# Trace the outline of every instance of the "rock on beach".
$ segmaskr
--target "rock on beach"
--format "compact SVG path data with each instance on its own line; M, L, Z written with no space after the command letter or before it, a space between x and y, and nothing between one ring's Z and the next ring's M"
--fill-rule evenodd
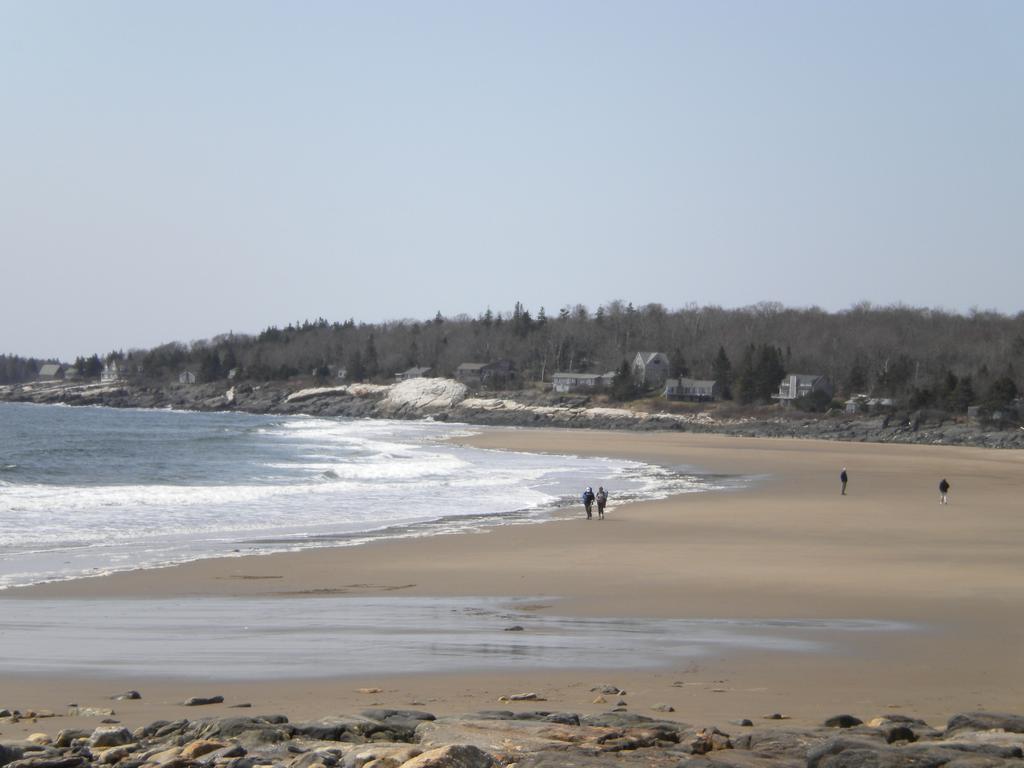
M542 710L520 712L497 710L438 718L428 711L374 707L355 715L336 715L294 724L284 715L184 719L154 722L130 732L127 728L64 729L51 740L44 734L19 742L0 742L0 768L317 768L545 768L618 766L624 768L851 768L863 765L890 768L954 767L961 768L1019 768L1024 762L1024 717L1012 714L973 712L954 716L943 731L914 718L893 716L840 728L824 725L800 728L742 720L742 732L723 730L711 724L699 726L632 713L589 714ZM891 738L899 728L915 738ZM846 714L844 722L860 719Z

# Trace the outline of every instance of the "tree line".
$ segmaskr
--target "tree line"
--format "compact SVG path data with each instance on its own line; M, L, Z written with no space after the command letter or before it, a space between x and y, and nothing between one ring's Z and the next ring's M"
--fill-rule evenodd
M657 303L639 306L615 300L594 309L582 305L566 306L551 315L542 307L533 312L518 302L511 311L485 310L475 317L464 315L382 323L330 322L322 318L269 327L256 335L227 334L190 344L173 342L145 350L112 353L134 377L166 382L188 368L202 381L225 380L233 370L238 379L267 381L302 376L330 379L343 367L351 381L390 381L394 374L414 366L430 367L434 376L452 376L459 363L510 360L516 368L518 386L550 381L554 372L617 372L639 351L663 351L670 357L673 375L719 380L725 396L742 403L767 403L786 373L828 375L839 397L860 394L897 399L901 405L962 411L972 404L998 404L1016 398L1024 364L1024 313L1009 315L986 311L962 313L903 306L874 306L865 302L837 312L764 303L736 309L690 305L672 311ZM623 399L637 395L635 387L620 386L616 393Z

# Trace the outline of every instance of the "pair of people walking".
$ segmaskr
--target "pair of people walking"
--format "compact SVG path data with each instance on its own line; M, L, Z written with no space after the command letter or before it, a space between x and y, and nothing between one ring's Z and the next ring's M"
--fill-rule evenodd
M604 518L604 512L608 497L607 491L601 485L596 494L589 485L582 495L582 501L585 508L587 519L592 519L592 507L596 501L599 520Z
M951 485L947 479L943 478L939 484L940 504L949 504L948 496ZM846 467L843 467L840 474L841 490L841 495L846 495L846 491L849 478Z

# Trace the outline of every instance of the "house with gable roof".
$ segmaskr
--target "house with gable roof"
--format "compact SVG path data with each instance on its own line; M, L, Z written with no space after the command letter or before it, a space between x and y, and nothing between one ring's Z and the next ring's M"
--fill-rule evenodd
M777 401L784 406L790 405L796 400L816 392L821 392L831 398L833 391L833 387L827 376L816 374L788 374L780 383L778 392L772 395L772 399Z
M631 365L634 379L641 386L654 388L663 386L669 377L671 365L668 355L662 352L653 352L641 351L636 353Z

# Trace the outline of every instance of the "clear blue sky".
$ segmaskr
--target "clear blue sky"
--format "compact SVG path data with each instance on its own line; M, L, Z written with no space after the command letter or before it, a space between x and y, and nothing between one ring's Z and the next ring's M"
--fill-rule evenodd
M1024 300L1024 2L302 2L7 2L0 7L0 352L65 357L204 337L319 316L371 321L509 309L519 299L532 309L607 302L744 305L764 300L839 310L861 300L966 310L973 306L1016 313Z

